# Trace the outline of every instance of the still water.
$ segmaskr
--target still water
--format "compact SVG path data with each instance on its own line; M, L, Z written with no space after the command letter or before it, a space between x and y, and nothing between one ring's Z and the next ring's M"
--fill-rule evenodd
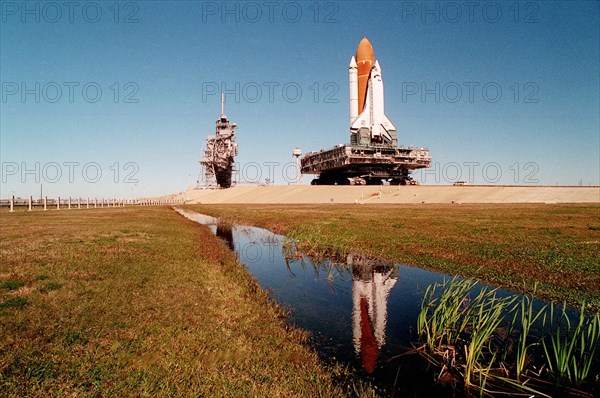
M284 237L261 228L242 226L227 228L217 224L216 219L193 212L177 209L183 216L207 226L237 254L240 261L254 276L262 288L281 306L289 311L289 322L310 332L310 344L323 359L340 361L351 366L359 376L371 382L387 396L457 396L449 387L435 384L436 369L429 368L425 359L411 351L417 339L415 328L424 292L429 285L442 282L451 276L412 267L384 262L351 254L340 264L327 259L315 259L305 256L297 256L293 259L286 259L283 243ZM500 290L499 295L515 294Z

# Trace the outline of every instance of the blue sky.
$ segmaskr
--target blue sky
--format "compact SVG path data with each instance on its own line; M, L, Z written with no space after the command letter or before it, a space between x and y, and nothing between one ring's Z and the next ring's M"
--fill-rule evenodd
M425 184L446 184L458 179L487 184L566 185L600 185L600 105L599 2L387 2L269 2L153 1L149 2L77 1L70 8L62 2L1 2L0 74L2 83L0 155L2 163L1 197L38 195L61 196L135 197L180 192L195 184L200 170L198 162L205 136L212 134L220 109L219 89L226 89L226 114L239 125L238 133L240 178L251 182L270 178L277 184L286 184L285 172L295 146L306 152L349 142L348 63L363 35L369 37L383 71L387 117L398 127L400 144L430 148L434 167L416 175Z

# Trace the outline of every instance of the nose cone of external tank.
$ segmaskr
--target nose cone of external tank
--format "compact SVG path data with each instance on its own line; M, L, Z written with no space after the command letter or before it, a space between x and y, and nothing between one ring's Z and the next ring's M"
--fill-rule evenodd
M372 64L375 60L373 47L367 38L363 37L358 46L356 52L356 61L358 65L361 62L369 62L369 60Z

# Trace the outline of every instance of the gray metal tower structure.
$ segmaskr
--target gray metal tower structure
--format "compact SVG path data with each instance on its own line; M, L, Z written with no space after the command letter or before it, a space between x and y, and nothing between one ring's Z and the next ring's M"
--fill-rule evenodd
M233 176L235 162L234 159L238 152L237 144L235 142L235 131L237 124L229 121L224 113L224 96L222 93L221 98L221 113L219 117L216 121L216 129L215 134L207 137L203 150L203 156L200 162L202 169L201 173L204 177L204 184L197 184L211 189L228 188L234 185Z

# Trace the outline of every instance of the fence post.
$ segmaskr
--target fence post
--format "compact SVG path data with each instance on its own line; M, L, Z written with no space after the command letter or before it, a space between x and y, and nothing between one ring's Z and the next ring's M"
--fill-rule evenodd
M48 210L47 209L47 196L45 196L44 199L43 203L44 205L44 211Z
M69 197L68 200L68 209L71 209L71 197Z
M32 196L29 197L28 207L28 211L32 211Z
M81 199L79 196L78 201L78 209L82 208L81 207Z
M13 194L10 201L10 212L14 212L14 201L15 199Z
M57 208L55 209L60 210L60 197L58 197L56 204Z
M86 200L86 209L89 209L89 197L87 197Z

